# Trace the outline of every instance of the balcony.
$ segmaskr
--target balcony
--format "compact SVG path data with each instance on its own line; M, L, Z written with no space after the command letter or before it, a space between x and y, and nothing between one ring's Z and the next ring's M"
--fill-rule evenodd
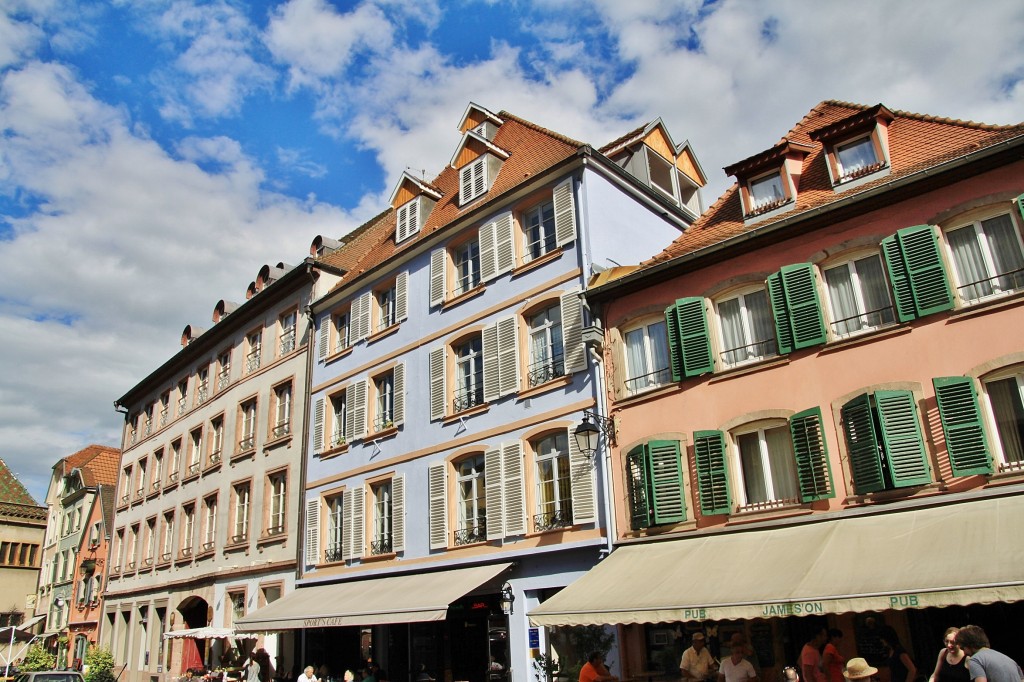
M224 369L218 374L217 379L217 387L218 391L222 391L227 388L230 382L230 369Z
M379 416L374 419L374 431L379 432L388 429L393 428L394 424L390 413L386 413Z
M231 536L231 543L236 544L243 543L247 541L248 537L247 533L240 533Z
M239 442L239 450L244 452L252 449L255 447L255 443L254 436L248 436Z
M200 467L199 463L198 462L190 464L188 468L188 475L196 475L199 473Z
M571 504L563 502L560 509L553 509L549 511L534 515L534 529L539 532L568 527L572 525L573 521Z
M160 423L160 427L166 426L169 420L169 407L163 407L160 411L159 415Z
M183 396L178 400L178 405L177 412L178 416L183 415L187 410L187 398Z
M281 422L273 427L272 432L274 438L280 438L290 434L290 422Z
M393 552L392 545L392 535L389 533L376 535L370 543L370 554L373 556L385 554L389 554Z
M631 396L642 392L648 389L666 384L671 381L671 372L669 368L665 367L646 374L630 378L625 381L626 393Z
M330 447L339 447L343 446L347 444L347 439L344 433L340 432L336 432L331 434Z
M975 281L958 287L958 292L965 302L972 303L991 297L1009 294L1024 288L1024 269L1018 269Z
M282 333L280 340L280 354L284 355L294 350L295 346L295 330L292 328Z
M140 487L137 490L135 498L137 499L141 499L144 495L145 491L145 489Z
M179 475L177 471L171 471L168 475L168 482L173 483L177 482L178 478Z
M480 517L472 520L464 527L454 531L454 545L459 546L482 542L486 540L486 522L484 517Z
M202 548L204 552L211 551L213 550L215 546L215 542L204 542L202 546Z
M284 524L279 524L266 528L266 536L271 537L283 534L285 530Z
M539 385L565 375L564 360L564 355L561 353L549 357L538 360L529 365L527 377L528 385L530 387Z
M147 418L144 425L144 436L148 436L152 434L152 418Z
M250 353L246 356L246 369L247 373L252 373L256 371L260 368L261 362L260 352L258 350Z
M151 488L153 492L156 492L160 490L161 486L161 482L158 480L154 480L151 484Z
M179 552L180 557L185 558L191 557L192 553L191 545L187 547L182 547Z
M475 377L471 382L471 386L463 387L456 393L453 399L453 412L458 413L484 403L482 381L477 381Z
M164 552L166 553L162 553L160 558L161 562L169 562L172 556L170 552Z
M212 465L219 463L221 460L221 450L218 449L210 454L209 459L209 463Z
M196 394L196 402L200 405L206 402L209 396L208 389L208 385L205 381L199 386L197 387Z
M340 561L342 560L342 547L341 543L335 543L328 546L325 550L324 560L328 563Z

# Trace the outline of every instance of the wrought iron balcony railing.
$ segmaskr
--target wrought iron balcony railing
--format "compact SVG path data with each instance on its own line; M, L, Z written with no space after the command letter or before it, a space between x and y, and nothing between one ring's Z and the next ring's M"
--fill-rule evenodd
M486 524L485 519L481 517L470 522L464 527L454 531L454 544L457 546L481 542L486 540Z
M564 360L564 355L560 353L550 357L541 359L534 362L528 367L528 385L531 387L539 385L565 375Z

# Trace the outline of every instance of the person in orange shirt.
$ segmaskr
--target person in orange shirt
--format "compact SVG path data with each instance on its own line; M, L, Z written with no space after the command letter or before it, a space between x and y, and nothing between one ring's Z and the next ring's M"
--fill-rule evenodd
M579 682L617 682L618 678L610 674L604 664L604 655L600 652L595 651L590 654L588 658L588 662L582 667L579 676Z

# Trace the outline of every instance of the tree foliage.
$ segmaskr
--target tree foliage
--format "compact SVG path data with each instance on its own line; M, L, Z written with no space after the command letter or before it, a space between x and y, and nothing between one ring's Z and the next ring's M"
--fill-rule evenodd
M112 653L107 647L100 647L93 645L87 650L85 658L85 663L88 667L85 676L85 682L114 682L115 678L113 674L114 658Z
M37 643L30 646L25 655L19 670L23 672L32 671L53 670L56 664L56 655L48 651L42 643Z

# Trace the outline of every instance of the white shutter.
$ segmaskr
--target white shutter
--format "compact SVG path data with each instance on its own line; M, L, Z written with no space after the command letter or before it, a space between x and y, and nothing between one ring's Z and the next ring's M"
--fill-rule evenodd
M405 391L404 387L405 373L405 362L397 364L394 368L393 373L393 424L397 426L404 423L405 405Z
M486 536L488 540L501 539L504 535L503 512L503 482L501 448L492 448L485 452L485 473L486 490L485 494L486 502Z
M351 335L353 343L357 341L365 339L369 335L370 327L370 317L372 293L368 291L357 297L353 303L351 317L352 331Z
M313 447L314 453L318 453L324 450L324 429L326 400L322 397L317 399L314 405L314 418Z
M399 322L406 320L408 316L408 271L403 271L398 274L396 278L396 302L395 306L396 314L396 321Z
M561 295L560 306L562 321L562 330L565 371L567 375L586 369L587 365L585 348L582 335L583 327L583 316L582 303L577 291Z
M445 297L446 252L444 248L436 249L431 253L429 271L429 297L431 306L437 306L444 303Z
M319 545L320 525L320 500L317 498L307 500L306 507L306 519L305 517L306 531L305 564L308 566L314 566L319 563L320 551Z
M437 462L429 465L428 474L429 501L428 508L429 532L430 549L446 549L448 544L447 507L447 489L446 480L447 462Z
M365 551L365 531L364 508L366 493L363 485L358 485L353 490L351 495L347 496L346 500L351 499L351 521L350 526L352 531L349 536L351 558L361 558Z
M497 225L494 221L485 224L480 228L478 236L480 257L480 269L481 279L484 283L495 278L497 274Z
M497 321L498 369L500 392L502 396L514 393L519 389L519 349L516 316L511 316Z
M318 351L319 360L322 361L326 358L329 352L329 344L332 321L332 317L329 313L321 318L321 326L319 330Z
M429 373L430 408L430 420L436 420L441 419L445 416L446 398L445 346L430 350L428 359Z
M392 552L400 552L405 550L405 475L396 475L392 480Z
M575 438L571 430L567 432L569 447L570 471L573 506L573 524L596 522L596 515L594 469L594 462L583 454L579 449Z
M407 212L406 231L405 238L410 237L418 232L420 227L419 218L419 197L418 197L407 203Z
M527 531L523 450L522 441L507 442L502 446L504 502L505 535L525 535Z
M486 173L487 167L486 163L487 157L486 154L473 163L473 191L474 197L485 193L487 189L487 180Z
M353 534L352 517L352 501L355 494L355 489L351 492L345 494L343 498L342 513L343 536L342 541L342 560L348 560L352 558L352 538Z
M470 164L460 169L460 203L465 205L473 196L473 165Z
M515 264L514 239L514 225L511 211L499 216L494 224L496 236L495 240L496 246L496 276L512 270Z
M367 429L367 379L362 379L351 384L346 388L347 424L348 440L357 440L365 437Z
M491 402L500 397L500 388L498 366L498 340L497 323L485 327L482 332L483 372L484 398L485 402Z
M555 187L553 193L555 229L556 242L560 247L576 239L576 223L572 179L571 177Z

